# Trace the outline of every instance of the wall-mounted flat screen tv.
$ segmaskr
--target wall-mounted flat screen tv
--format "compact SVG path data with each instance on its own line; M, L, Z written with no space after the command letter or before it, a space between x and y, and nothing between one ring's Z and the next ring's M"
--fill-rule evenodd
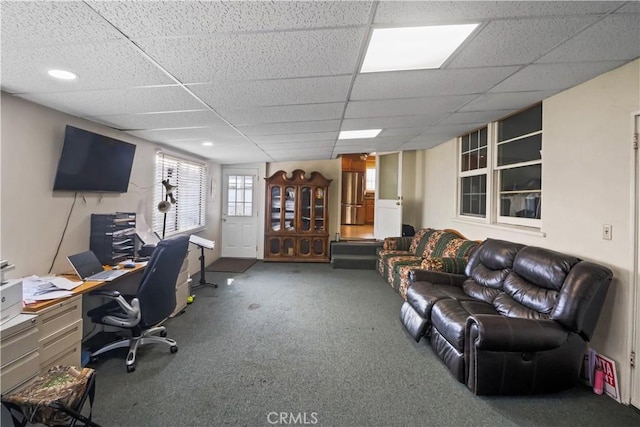
M53 190L68 191L103 192L127 192L136 146L132 144L67 125L66 127L63 148L56 173Z

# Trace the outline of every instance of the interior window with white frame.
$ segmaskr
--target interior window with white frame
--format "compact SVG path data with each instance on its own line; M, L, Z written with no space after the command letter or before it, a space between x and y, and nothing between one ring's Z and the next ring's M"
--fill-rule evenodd
M539 227L541 218L542 194L541 180L542 176L542 103L497 122L496 151L494 167L497 193L496 201L497 205L497 222L520 225Z
M482 128L460 137L459 196L459 215L464 216L486 218L487 212L487 182L488 170L487 166L488 152L488 136L487 127Z
M205 224L206 210L206 191L207 169L205 164L161 152L156 153L155 178L156 185L154 193L154 212L152 224L152 230L162 237L164 232L164 237L181 232L192 231L203 228ZM166 215L155 208L163 201L171 202L171 207ZM165 187L161 182L167 180L170 185L176 187L169 196Z

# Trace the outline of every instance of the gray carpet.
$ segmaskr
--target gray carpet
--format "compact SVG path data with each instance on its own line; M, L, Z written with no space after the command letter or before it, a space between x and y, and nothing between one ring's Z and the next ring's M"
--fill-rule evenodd
M327 264L290 264L258 262L243 274L207 273L207 280L219 283L218 289L208 287L197 289L195 302L181 315L167 322L169 336L179 341L179 353L172 354L159 347L148 347L139 352L136 372L127 374L124 365L124 352L115 352L98 362L97 395L94 410L95 421L105 426L264 426L288 424L330 426L604 426L640 425L640 413L605 396L595 396L588 387L580 386L568 392L536 397L476 397L454 379L434 355L427 342L415 343L404 331L398 317L402 300L374 270L334 270Z

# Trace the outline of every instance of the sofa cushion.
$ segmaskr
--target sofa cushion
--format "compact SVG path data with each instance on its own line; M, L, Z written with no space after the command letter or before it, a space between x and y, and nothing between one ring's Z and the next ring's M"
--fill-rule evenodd
M465 294L460 287L441 284L440 285L427 282L415 282L407 289L407 303L414 308L417 313L426 318L430 317L432 308L437 301L444 299L455 299L470 300L472 298Z
M485 302L491 304L496 297L502 292L498 289L481 284L477 282L474 279L470 278L463 283L462 288L465 294L472 298L474 298Z
M387 275L385 278L393 289L398 290L400 283L400 269L405 266L414 267L418 267L423 259L412 255L405 254L403 255L396 255L390 256L385 259L386 264L385 271Z
M565 280L567 275L574 265L580 261L578 258L542 248L529 246L522 249L515 258L513 266L513 271L529 282L539 287L556 290L560 290Z
M432 258L423 259L420 266L420 269L438 271L449 273L460 274L464 274L465 269L468 259L463 257L434 257Z
M492 305L484 302L470 299L466 300L442 299L435 304L431 311L431 325L454 347L460 351L464 350L464 344L465 328L467 319L470 315L483 314L498 314Z
M486 239L473 254L467 265L466 272L467 276L473 277L472 273L474 268L480 263L490 270L496 270L511 269L516 255L524 246L520 244L511 242L493 239Z
M413 255L423 257L422 254L424 253L425 247L428 244L429 240L434 233L440 233L436 230L431 228L425 228L417 231L412 240L411 244L409 248L409 252Z

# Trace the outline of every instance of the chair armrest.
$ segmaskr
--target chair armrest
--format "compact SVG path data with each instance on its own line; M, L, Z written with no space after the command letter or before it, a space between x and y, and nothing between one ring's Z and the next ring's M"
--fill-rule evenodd
M98 296L110 298L115 299L121 295L119 291L111 290L94 290L96 291L92 291L88 294L91 296Z
M424 281L436 284L448 284L460 287L467 278L465 275L448 273L438 271L418 269L413 269L409 271L409 282L412 283Z
M543 320L520 318L513 318L500 315L481 314L468 317L466 324L466 338L469 345L473 345L476 349L490 351L527 352L543 351L560 347L568 340L569 331L553 320Z

